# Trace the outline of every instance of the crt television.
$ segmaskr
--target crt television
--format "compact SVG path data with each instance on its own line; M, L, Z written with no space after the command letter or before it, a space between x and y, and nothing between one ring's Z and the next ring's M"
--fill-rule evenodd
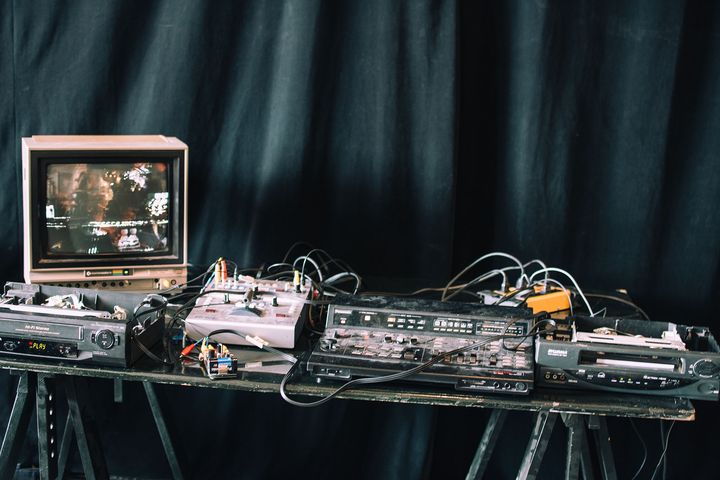
M35 136L22 139L24 244L24 274L26 282L77 287L150 291L168 288L185 282L187 278L187 187L188 147L178 139L159 135L136 136Z

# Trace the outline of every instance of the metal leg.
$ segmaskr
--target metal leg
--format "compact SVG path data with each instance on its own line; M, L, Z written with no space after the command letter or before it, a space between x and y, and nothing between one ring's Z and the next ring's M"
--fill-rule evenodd
M57 479L61 480L64 478L66 470L73 438L73 427L72 412L69 410L67 417L60 446L58 457L57 472L58 472Z
M593 480L595 479L593 467L589 445L589 440L587 432L583 437L581 448L581 469L583 476L584 480ZM584 429L584 422L583 427Z
M33 408L33 400L32 395L35 389L36 375L31 372L23 372L19 378L16 396L0 450L0 478L13 478L23 442L26 436Z
M573 480L579 478L582 447L585 442L585 423L582 418L575 414L561 414L563 421L568 430L567 437L566 465L565 474L565 480Z
M115 379L114 380L114 402L117 403L122 403L123 401L124 392L123 385L123 380L117 378Z
M543 412L539 412L536 418L532 433L525 452L517 478L518 480L535 479L539 471L541 463L549 442L553 428L558 416L558 413Z
M172 437L167 423L163 415L153 383L147 382L143 382L144 389L162 442L171 471L173 479L180 480L184 479L183 470L180 464L180 460L172 441Z
M466 476L466 480L474 480L482 478L486 469L498 438L502 430L503 425L507 415L507 410L494 409L491 414L485 429L481 440L468 472Z
M68 376L65 381L68 403L82 463L85 476L88 480L105 479L109 478L107 468L94 422L87 413L86 396L86 386L83 379Z
M36 392L38 449L40 477L42 479L55 479L57 474L57 432L55 387L53 377L39 374L37 378L37 388Z
M588 418L588 426L593 432L601 470L602 476L604 480L617 480L617 473L615 467L614 457L612 451L609 434L605 417L594 415Z

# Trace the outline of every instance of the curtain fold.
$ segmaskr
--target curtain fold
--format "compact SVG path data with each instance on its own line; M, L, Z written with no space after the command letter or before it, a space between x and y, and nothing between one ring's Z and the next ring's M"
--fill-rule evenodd
M654 318L719 327L712 303L720 284L720 82L720 8L716 2L688 1L342 1L97 1L0 0L0 207L3 231L0 241L2 281L21 278L20 137L36 134L161 134L179 137L190 146L190 261L201 266L223 255L248 266L279 260L293 241L306 240L344 259L368 277L387 277L428 286L441 285L468 262L489 250L504 250L526 259L540 258L571 271L585 288L625 288ZM186 433L191 464L196 472L246 478L286 477L300 473L317 478L460 478L470 464L486 412L337 401L319 410L298 411L269 396L175 389L169 415ZM129 396L128 405L107 407L108 389L99 381L97 408L117 447L111 454L111 470L126 475L165 476L159 445L153 438L137 439L134 412L145 412L141 396ZM692 464L682 463L692 437L707 432L718 413L707 407L699 424L676 426L669 467L700 479L711 470L711 447L696 444ZM509 478L519 445L508 444L488 475ZM230 458L195 440L209 429L238 454ZM632 476L633 452L619 452L619 469ZM3 409L9 405L11 380L3 374ZM133 448L155 453L145 461L129 460ZM522 415L508 422L520 433L529 423ZM545 465L547 478L560 473Z

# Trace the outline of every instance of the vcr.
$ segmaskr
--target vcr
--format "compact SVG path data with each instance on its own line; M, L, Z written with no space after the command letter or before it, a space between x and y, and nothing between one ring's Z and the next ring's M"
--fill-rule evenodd
M537 338L536 345L537 385L541 386L647 395L681 397L696 399L717 400L720 387L720 349L709 329L705 327L678 325L673 323L619 318L609 318L574 316L565 322L559 321L556 329L553 333Z
M164 309L147 305L138 309L138 318L133 317L133 310L148 298L142 294L122 293L9 282L5 285L4 294L0 299L0 354L25 357L31 357L114 366L129 366L145 354L142 347L149 350L161 340L164 330Z
M448 357L407 379L413 381L449 384L460 390L482 393L493 392L525 395L533 388L533 341L531 337L503 341L494 337L502 335L527 335L533 325L532 313L524 308L498 307L467 303L375 296L366 297L338 295L329 307L325 331L308 360L308 371L319 378L346 379L391 374L413 368L439 355L477 343L476 347Z

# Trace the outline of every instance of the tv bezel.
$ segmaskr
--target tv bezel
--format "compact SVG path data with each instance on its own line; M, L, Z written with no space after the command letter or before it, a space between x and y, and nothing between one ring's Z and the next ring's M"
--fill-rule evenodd
M185 151L181 149L60 149L56 150L31 150L28 168L30 223L31 252L31 270L62 269L76 269L100 267L165 266L185 264L185 184ZM168 174L168 191L172 201L169 222L169 230L172 236L169 252L156 253L150 252L117 252L95 257L89 255L61 254L63 258L49 257L43 248L42 229L46 228L41 223L46 220L45 206L47 182L46 175L48 164L71 164L86 163L90 164L131 163L133 159L151 161L167 161L170 170ZM40 188L45 189L41 194Z

